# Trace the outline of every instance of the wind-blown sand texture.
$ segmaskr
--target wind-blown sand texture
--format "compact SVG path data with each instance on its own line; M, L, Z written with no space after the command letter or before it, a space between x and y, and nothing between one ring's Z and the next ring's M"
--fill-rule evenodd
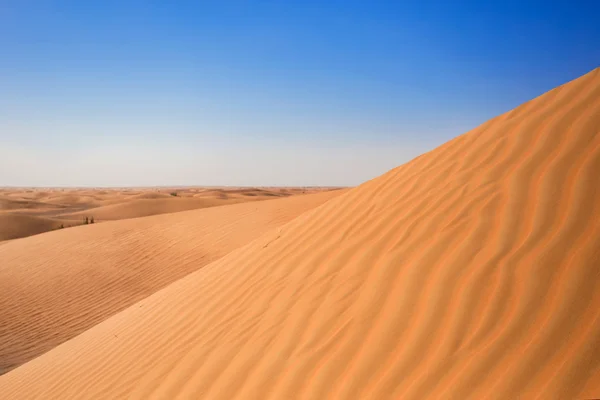
M600 70L595 70L483 125L406 164L343 194L180 280L34 360L0 377L0 391L6 398L255 399L479 399L550 398L563 399L600 397L600 184ZM185 260L185 255L171 261L172 266Z
M126 189L58 189L0 189L0 241L25 237L53 230L62 226L65 228L82 225L86 217L94 217L96 223L108 220L116 220L141 217L252 201L257 201L308 193L330 190L331 188L167 188L160 189L152 188Z
M75 227L7 243L0 247L0 336L0 374L7 371L71 338L139 300L144 298L170 283L204 266L276 227L338 195L341 190L255 203L247 203L116 222Z

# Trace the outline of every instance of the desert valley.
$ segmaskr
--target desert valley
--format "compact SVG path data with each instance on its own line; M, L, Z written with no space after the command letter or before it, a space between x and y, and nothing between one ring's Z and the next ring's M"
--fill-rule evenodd
M3 399L381 399L600 399L600 126L600 72L599 68L556 88L370 181L349 189L244 189L28 190L6 189L0 193L0 395ZM80 225L85 216L95 217L95 224Z

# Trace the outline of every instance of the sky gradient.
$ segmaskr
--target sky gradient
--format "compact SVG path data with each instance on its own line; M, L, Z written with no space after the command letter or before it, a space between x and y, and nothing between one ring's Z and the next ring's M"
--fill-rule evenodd
M0 186L139 186L184 185L282 186L355 185L374 177L526 101L600 66L600 3L591 1L551 2L503 1L499 2L393 1L48 1L0 1Z

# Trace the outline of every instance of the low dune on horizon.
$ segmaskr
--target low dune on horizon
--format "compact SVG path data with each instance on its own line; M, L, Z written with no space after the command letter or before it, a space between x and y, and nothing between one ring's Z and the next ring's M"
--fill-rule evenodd
M0 397L8 399L394 399L551 399L600 398L600 183L600 68L554 89L356 188L255 203L246 203L99 224L50 232L0 245L0 369L23 364L0 377Z
M267 200L275 198L333 190L338 188L296 187L272 188L202 187L176 187L172 188L5 188L0 188L0 241L22 238L53 230L83 225L86 218L94 218L95 223L112 220L128 219L253 201Z

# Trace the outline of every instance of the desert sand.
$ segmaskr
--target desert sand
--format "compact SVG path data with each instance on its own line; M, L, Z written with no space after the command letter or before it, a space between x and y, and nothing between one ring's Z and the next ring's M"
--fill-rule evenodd
M64 221L38 216L7 213L0 213L0 241L13 239L30 236L57 229L66 222Z
M62 227L66 228L81 225L86 217L93 217L96 222L134 218L253 201L267 200L273 198L326 191L334 188L174 188L85 189L59 189L55 188L37 189L0 189L0 241L25 237L53 230Z
M73 337L172 282L204 266L276 227L338 195L344 191L328 191L323 193L190 211L108 223L80 226L9 242L0 247L0 337L0 374L5 372Z
M600 397L600 185L600 69L547 93L379 177L334 198L168 286L35 359L0 377L0 391L5 398L256 399L512 399L516 398L563 399ZM175 251L164 268L176 268L199 255L192 245L188 251ZM131 261L145 264L153 259L142 252ZM72 230L51 235L87 234L88 229ZM47 269L60 267L49 259ZM132 230L134 239L145 235Z

